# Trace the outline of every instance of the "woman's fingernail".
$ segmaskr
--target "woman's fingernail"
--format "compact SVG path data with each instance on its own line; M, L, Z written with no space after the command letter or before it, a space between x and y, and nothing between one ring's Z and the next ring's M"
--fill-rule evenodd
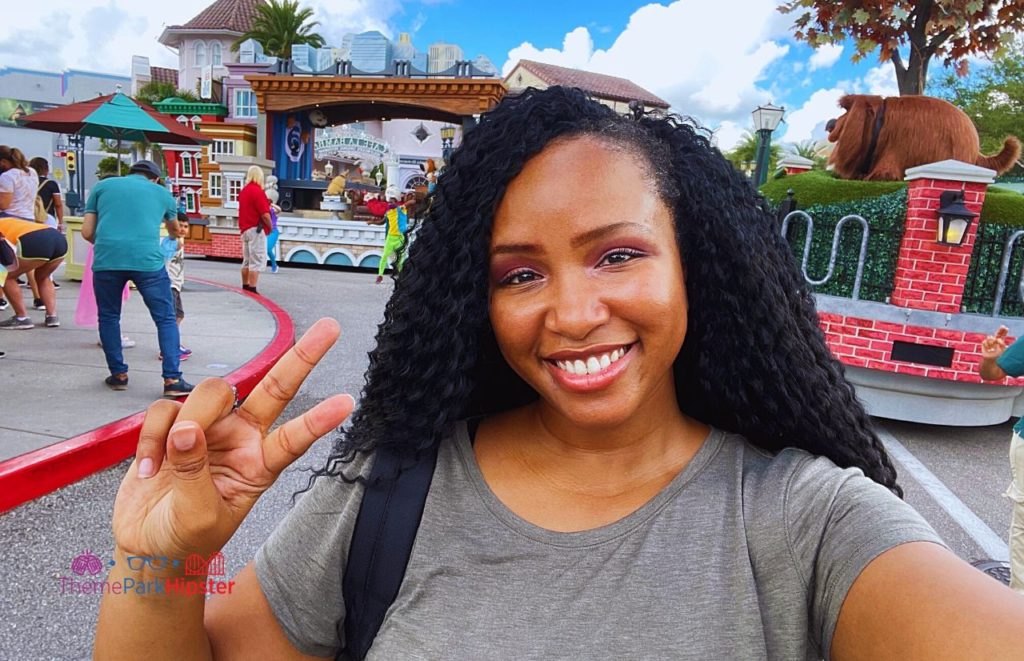
M141 478L147 478L153 475L153 462L151 458L146 457L139 462L138 469L138 476Z
M173 434L172 441L176 449L183 452L190 450L194 447L196 440L196 436L194 428L190 426L186 426L177 430Z

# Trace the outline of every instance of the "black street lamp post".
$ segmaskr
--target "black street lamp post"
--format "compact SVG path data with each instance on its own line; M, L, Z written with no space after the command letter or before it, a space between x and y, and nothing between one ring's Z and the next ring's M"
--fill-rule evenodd
M755 131L758 139L757 144L756 167L754 179L754 187L759 187L766 182L770 161L770 153L771 135L781 122L785 111L784 107L778 107L769 103L756 109L752 112Z

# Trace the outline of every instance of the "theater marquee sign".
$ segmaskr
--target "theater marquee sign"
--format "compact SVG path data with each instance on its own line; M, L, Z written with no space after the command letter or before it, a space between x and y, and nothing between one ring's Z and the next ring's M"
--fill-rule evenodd
M314 159L319 160L325 160L329 159L378 162L382 160L386 154L390 152L390 146L382 140L363 131L344 127L330 127L316 130L314 141Z

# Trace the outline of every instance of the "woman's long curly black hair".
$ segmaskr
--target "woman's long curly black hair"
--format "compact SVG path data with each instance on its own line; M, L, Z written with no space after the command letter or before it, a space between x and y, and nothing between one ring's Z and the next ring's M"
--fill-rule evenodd
M855 467L901 496L896 472L840 364L827 349L811 295L768 207L747 180L711 145L705 132L679 117L623 116L571 88L554 87L541 91L530 89L504 100L467 133L441 177L386 309L369 365L359 407L336 442L327 465L312 476L339 475L354 455L386 446L411 457L440 440L459 419L506 410L536 399L536 393L512 371L498 350L488 316L488 254L494 215L509 183L552 140L592 134L642 157L674 216L689 302L687 335L674 367L678 404L684 413L710 425L739 434L770 452L793 446L828 457L841 467Z

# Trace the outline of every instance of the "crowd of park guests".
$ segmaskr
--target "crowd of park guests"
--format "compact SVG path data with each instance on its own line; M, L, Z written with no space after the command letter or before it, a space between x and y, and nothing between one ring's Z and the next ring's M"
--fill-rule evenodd
M104 381L111 390L127 390L128 368L122 351L133 343L120 333L120 315L129 284L138 290L157 327L162 365L163 395L174 398L189 393L193 386L183 379L179 363L191 353L181 345L178 327L184 315L180 292L183 276L183 239L187 231L187 222L170 192L158 182L162 174L156 164L146 159L131 165L128 176L105 178L92 189L85 206L81 237L91 244L75 319L91 316L98 330L110 375ZM43 327L59 327L53 275L69 251L63 222L64 210L59 185L49 177L48 163L42 157L28 161L19 149L0 144L0 281L4 295L0 300L0 310L13 309L13 315L0 321L0 330L28 330L38 327L30 312L44 310ZM26 304L21 285L32 288L32 306ZM168 239L160 240L160 224L167 226Z
M3 292L0 302L0 310L13 309L13 316L0 322L0 329L30 329L36 326L21 291L22 283L32 289L32 309L44 311L43 326L56 327L61 324L57 315L55 289L58 285L52 279L53 274L63 261L68 249L63 226L64 209L59 185L49 177L48 162L40 156L29 161L18 148L0 145L0 244L0 282Z

